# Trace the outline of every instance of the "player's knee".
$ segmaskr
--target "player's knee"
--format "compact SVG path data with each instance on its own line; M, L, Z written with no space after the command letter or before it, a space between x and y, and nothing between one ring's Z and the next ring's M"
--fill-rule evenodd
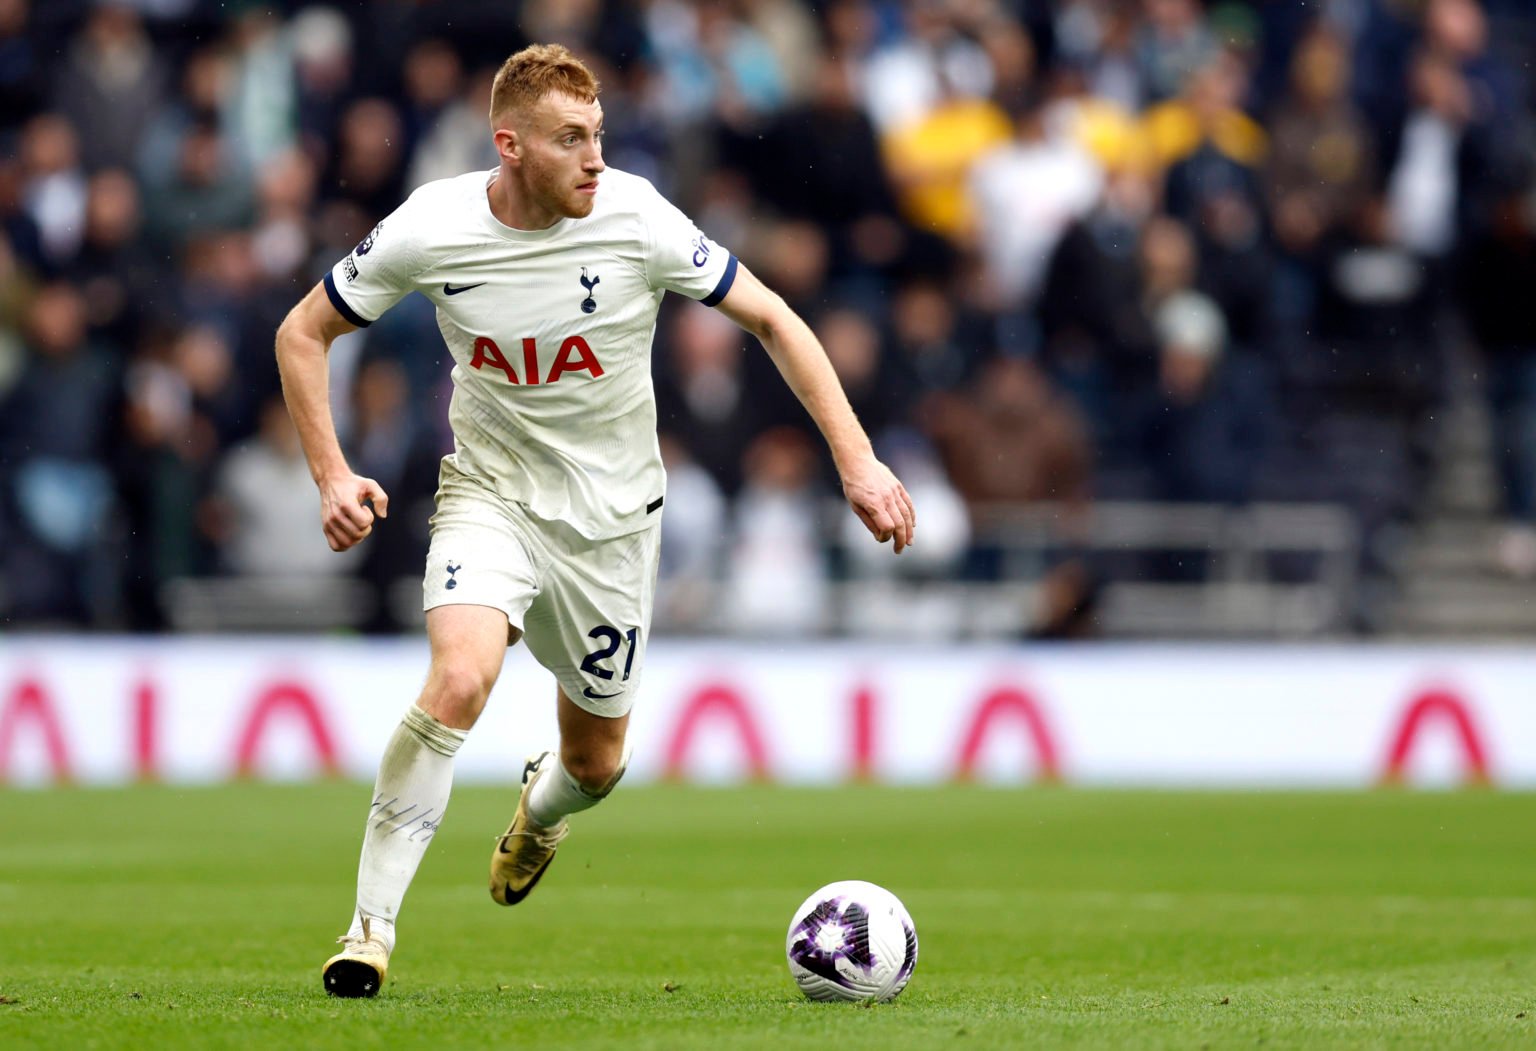
M457 725L467 718L472 721L484 706L495 681L495 675L468 662L450 662L435 666L421 705L430 714L449 725Z
M561 763L583 793L595 799L605 798L618 783L624 771L622 749L575 749L562 754Z

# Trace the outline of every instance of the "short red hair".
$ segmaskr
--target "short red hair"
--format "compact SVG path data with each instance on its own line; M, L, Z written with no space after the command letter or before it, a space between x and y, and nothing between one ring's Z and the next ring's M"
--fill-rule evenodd
M547 94L554 93L566 95L587 103L596 101L600 85L595 75L567 48L558 44L539 44L527 47L509 57L499 69L494 79L489 117L494 128L502 118L514 112L525 113Z

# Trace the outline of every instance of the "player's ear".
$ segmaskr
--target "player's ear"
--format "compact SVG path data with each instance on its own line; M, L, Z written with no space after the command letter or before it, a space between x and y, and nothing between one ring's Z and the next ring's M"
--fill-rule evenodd
M492 139L496 144L496 155L506 161L514 160L518 155L518 135L509 128L503 126L492 133Z
M520 138L516 131L504 125L494 131L493 138L498 154L503 160L509 163L519 163L522 153Z

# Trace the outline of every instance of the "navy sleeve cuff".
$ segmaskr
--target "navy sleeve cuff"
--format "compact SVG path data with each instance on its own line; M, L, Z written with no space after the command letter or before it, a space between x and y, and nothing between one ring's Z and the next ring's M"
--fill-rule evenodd
M738 259L732 254L719 281L713 290L701 301L705 306L713 307L719 304L725 297L732 286L737 273Z
M338 312L350 323L361 328L370 326L371 322L361 317L342 297L335 283L332 273L328 271L325 275L323 281L324 287L329 299Z

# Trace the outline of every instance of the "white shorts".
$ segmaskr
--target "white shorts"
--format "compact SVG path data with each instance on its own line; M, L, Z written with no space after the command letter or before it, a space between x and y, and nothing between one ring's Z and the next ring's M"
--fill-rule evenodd
M519 505L504 500L449 457L443 459L424 582L424 610L452 604L482 605L502 610L540 664L553 673L566 695L582 709L602 717L620 717L629 711L641 677L652 614L659 561L659 519L641 531L607 540L588 540L566 524L541 520Z

